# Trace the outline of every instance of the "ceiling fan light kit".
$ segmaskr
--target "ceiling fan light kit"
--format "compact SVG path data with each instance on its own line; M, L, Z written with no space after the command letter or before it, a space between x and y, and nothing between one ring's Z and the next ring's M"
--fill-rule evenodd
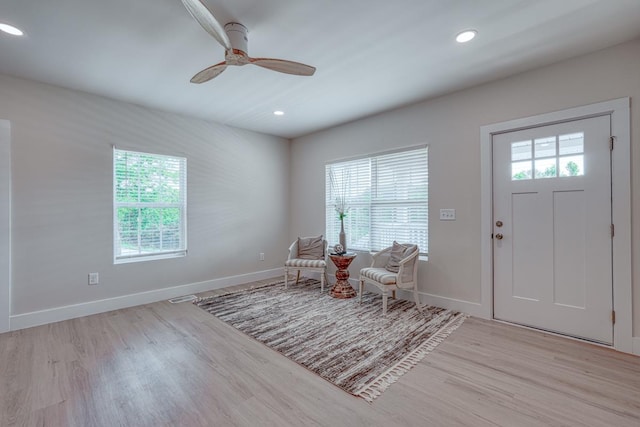
M218 63L199 72L191 79L191 83L203 83L216 77L220 74L229 66L243 66L249 64L257 65L264 68L283 73L309 77L315 73L315 67L292 61L269 58L251 58L248 54L248 30L244 25L234 22L227 23L224 28L220 25L211 12L201 0L182 0L183 4L195 20L213 37L225 48L225 61Z

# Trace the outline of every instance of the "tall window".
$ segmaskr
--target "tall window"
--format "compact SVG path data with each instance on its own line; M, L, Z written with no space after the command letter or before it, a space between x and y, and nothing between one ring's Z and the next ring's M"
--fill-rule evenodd
M114 149L114 259L117 263L182 256L186 255L186 158L150 154Z
M378 251L391 245L395 240L401 243L413 243L419 246L421 254L426 255L428 251L428 150L426 146L336 163L326 164L326 237L330 245L337 244L340 228L340 218L336 209L343 201L347 208L344 223L348 250Z

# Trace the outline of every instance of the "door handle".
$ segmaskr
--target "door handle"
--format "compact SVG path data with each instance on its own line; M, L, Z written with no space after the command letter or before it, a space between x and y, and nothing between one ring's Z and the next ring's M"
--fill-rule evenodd
M502 240L504 236L502 235L504 234L499 233L495 235L495 238L498 240Z

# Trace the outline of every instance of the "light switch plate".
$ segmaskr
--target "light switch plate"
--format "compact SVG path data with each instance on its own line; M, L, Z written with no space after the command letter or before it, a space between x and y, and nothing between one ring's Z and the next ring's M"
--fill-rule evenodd
M455 209L440 209L440 220L443 221L454 221L456 218L456 214Z

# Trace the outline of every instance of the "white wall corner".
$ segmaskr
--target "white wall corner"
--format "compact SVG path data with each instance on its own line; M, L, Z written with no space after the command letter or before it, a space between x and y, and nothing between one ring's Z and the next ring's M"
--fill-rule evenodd
M49 309L16 315L10 317L10 330L17 330L46 324L121 309L151 303L189 294L199 293L260 280L270 279L284 274L283 268L274 269L216 279L133 294L117 297Z
M10 122L6 120L0 120L0 333L10 331L11 295L11 151Z
M632 352L635 356L636 355L640 356L640 337L634 337L633 340L633 347Z

